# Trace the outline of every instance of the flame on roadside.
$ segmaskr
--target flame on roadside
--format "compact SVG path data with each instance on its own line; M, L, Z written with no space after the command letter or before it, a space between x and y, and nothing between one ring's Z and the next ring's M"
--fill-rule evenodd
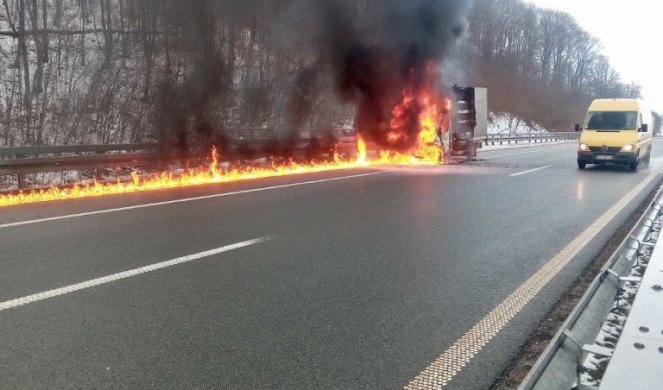
M367 147L366 143L361 135L357 136L357 158L356 162L359 164L363 165L367 165L368 164L367 157Z
M263 166L223 169L219 163L219 155L214 147L208 165L194 169L189 169L179 174L168 172L143 177L136 172L131 172L131 181L99 182L95 181L91 183L77 184L70 188L63 188L53 187L45 189L26 191L13 194L0 194L0 207L40 202L97 197L116 194L121 194L213 184L226 183L319 172L365 167L368 164L352 160L345 161L341 159L331 162L327 162L303 164L295 162L275 163Z
M369 150L366 141L358 130L356 155L347 159L334 150L333 161L313 163L298 163L294 161L239 168L223 168L220 163L221 159L215 147L212 151L208 164L198 168L185 170L181 173L165 172L141 177L137 172L131 172L131 181L99 182L77 184L70 188L52 188L0 195L0 207L49 201L99 197L107 195L120 194L241 181L338 170L389 165L435 165L441 163L444 151L438 136L438 126L442 126L441 131L446 133L447 129L441 120L450 101L445 98L437 98L434 94L425 92L411 93L406 91L402 102L395 107L392 114L392 130L387 135L387 139L394 144L407 140L407 134L398 130L403 128L401 122L406 112L411 112L415 104L418 112L418 137L412 148L404 152L396 152L392 150Z

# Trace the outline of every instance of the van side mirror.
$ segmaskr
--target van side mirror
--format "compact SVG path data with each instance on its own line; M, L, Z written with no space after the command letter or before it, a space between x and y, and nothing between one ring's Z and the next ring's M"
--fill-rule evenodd
M648 124L642 124L642 126L640 130L640 132L646 133L647 131L648 133L649 127L648 129Z
M582 130L581 125L579 124L575 124L575 132L581 132Z

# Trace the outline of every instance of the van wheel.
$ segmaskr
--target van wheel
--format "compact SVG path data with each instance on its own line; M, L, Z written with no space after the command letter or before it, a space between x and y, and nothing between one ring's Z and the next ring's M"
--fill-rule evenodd
M578 161L578 167L580 170L584 170L586 167L586 163L584 162Z
M630 170L634 172L637 172L638 170L640 160L639 158L635 161L631 163L630 164Z

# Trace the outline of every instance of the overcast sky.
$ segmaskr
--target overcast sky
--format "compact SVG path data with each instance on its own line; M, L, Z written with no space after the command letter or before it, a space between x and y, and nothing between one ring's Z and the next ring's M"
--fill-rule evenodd
M663 113L663 2L656 0L527 0L539 6L566 11L575 17L580 26L600 40L604 48L604 53L609 56L611 63L620 74L623 80L628 82L633 81L643 86L643 95L656 111Z

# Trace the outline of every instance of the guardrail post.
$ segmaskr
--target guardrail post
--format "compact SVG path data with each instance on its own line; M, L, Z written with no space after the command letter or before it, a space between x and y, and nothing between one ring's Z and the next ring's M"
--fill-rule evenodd
M23 174L19 174L17 175L18 185L18 189L21 190L25 188L25 177Z

